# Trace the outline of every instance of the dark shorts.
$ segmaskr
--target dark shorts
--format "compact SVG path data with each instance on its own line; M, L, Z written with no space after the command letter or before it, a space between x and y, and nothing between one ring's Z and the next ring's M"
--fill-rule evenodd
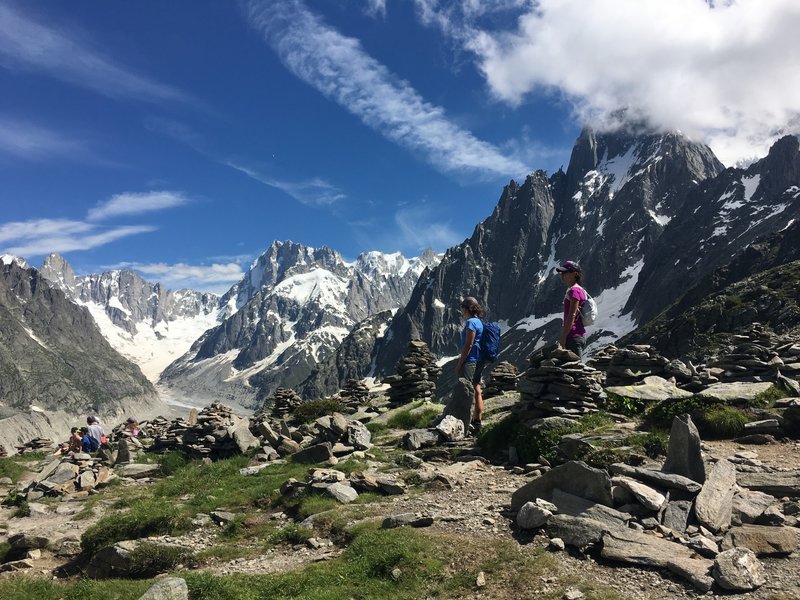
M459 376L471 381L473 385L477 385L481 383L482 374L486 363L482 360L477 362L470 362L464 363Z
M577 354L579 358L583 359L583 352L586 346L586 338L583 336L572 336L567 338L565 348Z

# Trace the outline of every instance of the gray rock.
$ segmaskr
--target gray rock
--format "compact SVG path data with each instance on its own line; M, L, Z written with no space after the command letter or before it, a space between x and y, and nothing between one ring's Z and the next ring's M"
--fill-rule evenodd
M343 504L349 503L354 501L358 498L358 494L354 488L342 482L338 482L331 485L325 490L339 502Z
M160 466L156 464L139 464L135 463L123 466L118 472L122 477L126 477L136 479L147 477L158 474L160 470Z
M740 488L735 492L732 507L732 522L735 524L743 524L754 523L776 500L773 496L760 492Z
M224 511L217 510L210 513L210 516L213 522L220 526L223 526L228 524L235 520L236 516L235 513Z
M549 518L546 525L547 534L551 538L560 538L567 545L581 549L600 542L604 532L613 529L622 529L588 518L557 514Z
M87 491L95 488L96 482L95 474L89 470L84 472L79 476L78 483L78 487L82 490Z
M124 436L118 441L117 448L117 455L116 460L114 464L127 464L131 462L131 457L129 445L127 440Z
M698 552L702 556L709 558L715 558L719 553L719 548L717 543L713 540L702 535L696 535L691 538L686 546Z
M377 485L382 492L388 495L402 495L406 493L406 488L404 484L393 477L383 476L378 476L376 479Z
M564 551L566 547L564 541L560 538L553 538L549 540L549 549L556 551Z
M626 476L641 481L645 483L663 488L671 489L675 489L692 493L698 493L703 485L687 477L671 473L656 471L639 467L630 466L622 463L615 463L610 466L609 470L612 474Z
M516 518L516 524L522 529L537 529L545 525L548 519L553 516L553 512L538 505L534 502L528 502L519 509Z
M131 566L130 555L137 546L139 542L132 540L118 542L111 546L104 547L95 553L86 567L85 572L88 577L95 579L118 577L126 577L130 572Z
M437 444L439 440L439 436L436 431L425 429L415 429L407 432L402 439L402 447L408 450L418 450L424 447L432 446Z
M18 560L6 562L0 565L0 573L5 572L13 572L26 570L34 567L34 563L29 559L21 559L23 560Z
M787 555L795 551L798 546L798 534L794 528L756 525L745 525L732 528L725 537L722 543L723 550L734 548L748 548L758 556Z
M461 421L466 432L469 426L471 419L475 391L471 382L464 378L459 378L453 386L451 396L442 413L443 416L451 416Z
M737 481L739 485L745 488L766 493L778 497L800 497L800 472L799 470L784 472L772 472L768 473L760 472L749 473L741 472L737 473Z
M700 434L688 414L674 417L670 433L667 457L662 469L663 472L681 475L702 484L705 480L705 466L702 458Z
M324 462L330 459L333 455L331 444L328 442L314 445L301 450L293 454L292 459L293 461L306 464L312 464Z
M644 379L643 384L626 386L614 386L606 388L606 391L619 396L640 400L660 402L665 401L676 400L691 397L692 393L679 388L672 382L657 376L649 376Z
M403 513L386 517L383 521L381 527L385 529L395 528L404 526L419 527L427 527L433 524L433 519L431 516L421 515L414 513Z
M773 384L769 382L731 382L729 383L716 383L709 387L698 393L699 396L725 404L751 404L755 397L769 389Z
M695 514L699 522L707 527L713 532L717 533L728 528L731 522L733 499L736 487L736 470L733 464L722 458L710 470L706 481L695 501Z
M575 517L580 517L590 519L604 523L611 527L625 527L627 522L631 519L631 515L607 506L555 489L552 495L552 502L556 509L550 511ZM534 500L538 505L542 506L543 499Z
M300 451L301 447L299 443L287 436L281 435L278 441L276 449L281 456L284 457L295 454Z
M367 450L372 447L371 440L371 433L367 427L359 421L353 420L348 422L346 431L348 443L358 449L363 450Z
M239 450L243 454L247 454L259 446L259 440L250 432L248 420L242 419L238 419L232 431L232 437L236 444Z
M713 584L713 579L707 574L713 563L709 560L694 557L694 553L689 549L676 543L629 529L620 529L604 532L602 537L603 547L600 555L606 559L667 569L673 573L688 580L702 592L709 591Z
M452 415L447 415L434 427L445 441L457 441L464 438L465 431L463 421Z
M62 462L52 474L46 480L56 484L63 484L75 479L79 471L78 465L66 462Z
M37 534L30 532L22 532L9 536L8 542L12 549L19 550L26 550L46 548L51 542L51 538L46 536Z
M764 569L763 565L752 551L745 548L734 548L720 553L715 559L713 569L713 578L722 589L737 591L746 591L756 589L765 583Z
M665 526L681 534L685 532L688 524L692 506L692 501L684 500L677 500L668 502L663 513L661 522Z
M558 489L571 494L609 506L613 504L610 479L605 471L593 468L580 461L571 461L554 468L515 491L512 496L511 503L512 510L518 510L527 502L540 498L545 500L552 501L553 490Z
M265 463L257 465L241 468L239 471L240 475L245 476L251 476L256 475L266 468L271 465L268 463Z
M187 584L185 580L177 577L168 577L160 580L147 590L138 600L188 600L189 596L189 592Z
M618 476L611 479L612 484L621 486L628 490L644 507L650 510L657 511L663 506L666 501L666 497L653 488L629 478L621 476Z

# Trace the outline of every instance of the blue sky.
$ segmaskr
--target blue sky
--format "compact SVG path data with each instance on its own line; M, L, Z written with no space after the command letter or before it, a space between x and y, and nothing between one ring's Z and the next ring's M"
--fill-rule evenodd
M330 246L350 258L365 250L400 251L410 256L429 246L440 251L464 239L493 208L505 183L540 167L551 172L568 161L571 146L583 122L611 128L610 116L621 106L660 129L676 127L708 142L729 163L761 153L776 135L798 128L798 9L795 1L775 0L766 8L752 0L707 4L701 0L463 0L279 0L134 2L85 0L24 2L0 0L0 250L24 256L35 265L50 251L62 252L80 273L127 265L166 284L222 291L239 278L249 262L275 239Z

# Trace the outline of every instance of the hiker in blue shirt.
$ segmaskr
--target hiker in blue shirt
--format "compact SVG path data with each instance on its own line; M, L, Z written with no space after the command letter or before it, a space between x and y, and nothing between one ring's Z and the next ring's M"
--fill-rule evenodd
M467 321L461 333L461 353L455 370L458 377L466 379L471 382L474 388L474 396L475 400L472 423L471 422L472 433L476 436L480 434L482 424L483 402L481 386L481 377L485 365L480 356L480 343L484 327L480 317L483 313L483 309L474 297L469 296L464 299L460 306L463 318Z

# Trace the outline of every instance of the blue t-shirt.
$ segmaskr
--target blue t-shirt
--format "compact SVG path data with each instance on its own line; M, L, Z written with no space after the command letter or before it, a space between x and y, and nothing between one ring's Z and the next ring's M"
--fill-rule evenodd
M473 317L468 319L464 328L461 333L461 347L463 351L466 338L466 333L469 329L475 332L475 339L469 354L466 359L466 363L478 362L480 358L480 342L483 331L483 323L478 317Z

